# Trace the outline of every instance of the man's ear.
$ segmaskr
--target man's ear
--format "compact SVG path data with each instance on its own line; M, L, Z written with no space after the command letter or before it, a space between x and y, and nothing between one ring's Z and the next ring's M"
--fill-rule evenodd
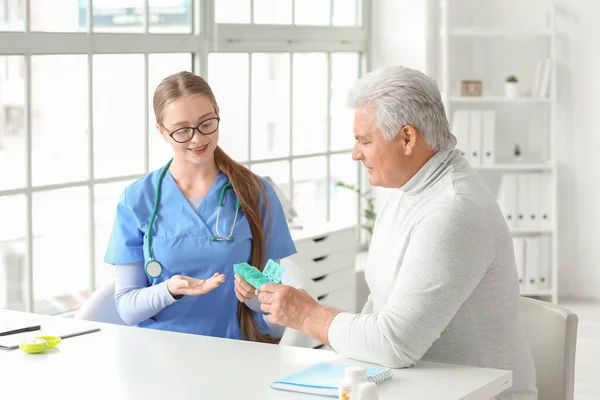
M405 155L411 155L415 148L416 147L419 133L415 127L411 125L404 125L401 129L398 136L401 141L401 145Z

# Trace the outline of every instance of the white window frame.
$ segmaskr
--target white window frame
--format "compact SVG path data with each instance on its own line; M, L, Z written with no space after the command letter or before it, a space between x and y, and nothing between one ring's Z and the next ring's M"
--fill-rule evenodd
M25 187L0 191L0 196L26 195L26 276L27 284L26 311L35 312L35 303L33 283L33 228L32 199L34 193L67 188L87 187L89 192L89 286L91 291L96 288L96 270L94 205L94 189L96 185L136 179L149 173L149 134L144 134L144 174L138 174L99 179L94 177L93 84L93 69L92 56L100 54L143 54L145 81L144 101L147 105L151 95L148 85L148 59L150 53L188 53L193 56L193 71L208 78L208 54L214 52L242 52L251 54L255 52L283 52L292 54L296 52L325 52L328 58L328 82L331 82L331 52L358 52L362 54L359 70L361 75L370 69L370 13L372 0L363 0L362 10L362 27L338 27L216 23L214 19L214 0L193 0L191 5L192 33L150 33L148 22L148 0L144 1L145 19L142 33L93 33L92 0L87 1L87 32L62 33L58 32L32 32L30 25L30 0L25 0L24 31L16 32L0 32L0 56L23 56L25 60L25 139L27 174ZM69 54L87 55L88 67L88 128L89 132L88 157L89 176L86 180L47 185L34 186L32 182L31 83L31 57L39 55L64 55ZM331 151L330 100L327 100L327 115L329 122L327 128L328 139L326 151L302 155L293 155L293 125L290 124L290 155L285 157L253 160L251 156L252 134L248 135L248 153L246 165L278 161L290 161L290 192L293 197L293 160L318 156L327 156L327 181L331 182L331 155L347 153L351 150ZM144 106L144 130L148 133L149 110ZM331 192L329 183L328 188L327 214L329 219ZM363 206L359 197L358 222L362 220L361 211ZM364 185L364 173L357 176L359 186ZM293 94L290 90L290 107L292 107ZM251 78L252 68L250 62L248 74ZM292 14L294 9L295 0L292 0ZM330 89L328 84L327 94L330 99ZM251 87L248 95L250 103ZM251 13L254 7L251 0Z

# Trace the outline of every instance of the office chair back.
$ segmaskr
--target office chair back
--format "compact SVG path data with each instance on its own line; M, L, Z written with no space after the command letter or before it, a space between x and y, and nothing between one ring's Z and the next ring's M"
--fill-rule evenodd
M578 321L577 315L566 309L547 302L524 297L520 301L520 316L533 357L536 368L538 395L539 400L572 400L574 388L574 375L577 331Z
M92 293L92 294L77 312L74 318L77 319L117 324L120 325L127 325L121 318L116 308L114 297L115 289L115 284L113 280L110 280L104 284Z
M288 259L283 259L279 262L285 269L281 283L285 285L302 288L312 297L316 299L312 279L296 264ZM267 321L268 316L264 317L270 327L273 335L281 338L279 345L286 345L291 346L312 348L315 343L313 338L297 330L272 324Z

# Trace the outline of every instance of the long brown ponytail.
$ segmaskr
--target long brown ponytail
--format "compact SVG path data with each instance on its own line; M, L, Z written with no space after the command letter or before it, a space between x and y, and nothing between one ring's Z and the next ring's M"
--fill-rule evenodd
M218 168L227 175L240 202L241 207L247 218L252 233L251 264L262 271L266 262L266 240L263 229L263 215L261 207L267 212L267 220L270 221L268 200L263 187L258 177L244 166L231 158L218 146L214 153L214 159ZM211 88L203 78L190 72L183 71L166 77L158 86L153 96L153 107L158 124L162 122L162 113L167 104L185 95L200 94L206 96L217 108L217 103ZM272 343L280 341L260 333L252 312L246 305L240 302L238 306L238 319L243 338L247 340Z
M250 226L252 235L251 264L262 271L266 262L265 241L263 226L263 219L260 207L262 202L264 209L269 211L268 200L261 183L256 175L251 172L245 167L232 159L221 149L217 147L214 153L215 162L218 168L226 174L229 178ZM279 341L259 333L251 310L241 302L238 307L238 317L241 330L247 340L274 343Z

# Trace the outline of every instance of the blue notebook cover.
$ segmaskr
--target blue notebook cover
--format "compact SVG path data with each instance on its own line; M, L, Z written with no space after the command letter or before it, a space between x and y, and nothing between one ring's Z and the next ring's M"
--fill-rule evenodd
M330 363L319 363L282 379L273 382L271 386L277 389L328 396L334 397L338 397L338 386L344 378L344 370L347 365ZM392 378L392 371L387 368L367 368L367 380L380 384Z

